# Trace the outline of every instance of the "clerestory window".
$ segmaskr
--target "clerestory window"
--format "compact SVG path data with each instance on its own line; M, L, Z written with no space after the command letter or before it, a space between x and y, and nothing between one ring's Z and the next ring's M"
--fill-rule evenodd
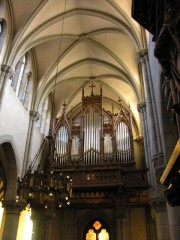
M29 71L27 71L27 58L25 54L19 61L16 66L15 69L15 75L12 80L11 83L11 85L16 95L19 99L25 108L28 109L30 94L32 90L32 82L30 78L31 75Z

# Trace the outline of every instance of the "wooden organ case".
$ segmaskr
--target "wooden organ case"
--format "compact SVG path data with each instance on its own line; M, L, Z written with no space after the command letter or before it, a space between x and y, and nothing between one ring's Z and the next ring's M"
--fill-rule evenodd
M103 104L102 87L100 87L100 95L94 95L93 88L96 86L91 85L92 90L90 96L84 96L84 87L82 91L82 103L81 107L66 114L65 103L62 115L56 122L55 131L55 156L52 164L54 171L61 171L71 176L73 180L73 192L71 202L71 206L79 206L102 203L110 205L114 204L116 200L128 203L129 200L148 188L147 169L136 169L134 157L132 126L132 115L130 109L125 109L122 105L121 99L119 99L119 110L115 113L112 106L112 112L108 111L103 108Z

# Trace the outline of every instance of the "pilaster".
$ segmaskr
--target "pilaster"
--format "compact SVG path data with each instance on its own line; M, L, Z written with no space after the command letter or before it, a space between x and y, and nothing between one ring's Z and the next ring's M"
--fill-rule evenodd
M39 209L32 207L31 214L31 219L33 222L33 230L32 239L35 240L44 240L44 230L45 228L44 215L43 213L44 209L40 209L39 207Z

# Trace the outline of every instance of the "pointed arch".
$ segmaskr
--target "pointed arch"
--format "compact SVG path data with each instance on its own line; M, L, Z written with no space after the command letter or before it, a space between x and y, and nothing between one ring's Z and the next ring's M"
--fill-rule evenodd
M76 240L80 239L85 240L86 240L85 236L89 228L93 227L93 224L97 221L99 221L102 225L101 229L102 227L106 228L109 234L109 240L114 239L115 239L115 225L112 218L111 220L108 215L105 212L101 211L97 210L99 211L92 211L85 214L78 223L77 226L77 233Z

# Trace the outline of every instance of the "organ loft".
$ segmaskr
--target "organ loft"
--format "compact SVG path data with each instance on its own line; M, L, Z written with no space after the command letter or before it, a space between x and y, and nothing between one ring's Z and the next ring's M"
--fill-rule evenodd
M63 111L60 117L56 120L53 139L48 137L49 143L53 149L54 154L49 163L49 167L55 173L60 172L71 177L73 181L73 188L70 207L61 211L68 211L68 209L81 209L82 212L86 209L101 209L111 216L111 226L107 225L105 220L97 215L92 216L86 227L80 223L78 227L81 239L95 239L97 238L89 238L95 236L97 232L101 233L107 240L116 238L116 224L121 232L124 227L121 220L125 217L127 209L134 207L142 207L147 206L148 199L146 191L149 185L147 175L147 170L146 166L135 165L143 156L140 140L133 139L133 131L135 131L135 124L130 106L125 104L121 99L107 104L108 101L103 99L103 91L100 85L99 95L94 93L94 88L99 89L93 83L85 88L90 87L90 94L86 96L84 86L82 90L82 100L81 105L76 106L66 113L66 103L63 104ZM106 101L107 109L103 106ZM45 162L40 164L46 166Z

